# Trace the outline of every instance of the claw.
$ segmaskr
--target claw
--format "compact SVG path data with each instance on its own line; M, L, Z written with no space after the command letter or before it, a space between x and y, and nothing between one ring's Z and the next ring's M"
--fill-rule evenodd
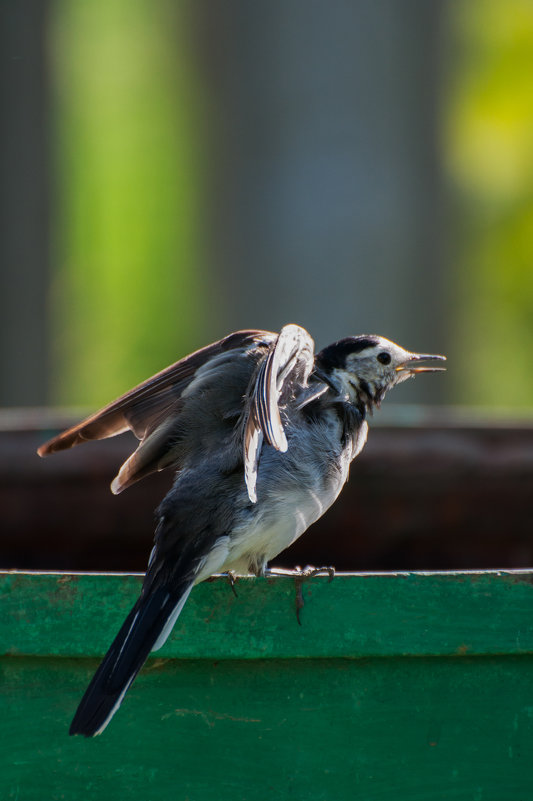
M237 599L238 595L235 588L235 585L237 581L237 575L232 571L228 571L226 574L229 583L233 593Z
M295 585L296 597L295 601L296 609L296 616L299 626L303 625L300 618L300 613L304 606L303 592L302 590L303 584L306 580L322 573L328 573L330 583L333 579L335 574L335 568L331 566L314 568L316 567L308 566L302 570L298 565L296 569L298 574L295 577Z

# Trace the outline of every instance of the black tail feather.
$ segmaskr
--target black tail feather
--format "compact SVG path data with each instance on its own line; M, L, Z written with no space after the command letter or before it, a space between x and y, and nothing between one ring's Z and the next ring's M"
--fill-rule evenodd
M148 595L140 597L129 614L90 683L79 705L70 727L69 734L81 734L88 737L101 733L107 725L118 708L125 693L142 667L173 612L190 588L178 595L169 593L167 588L159 587Z

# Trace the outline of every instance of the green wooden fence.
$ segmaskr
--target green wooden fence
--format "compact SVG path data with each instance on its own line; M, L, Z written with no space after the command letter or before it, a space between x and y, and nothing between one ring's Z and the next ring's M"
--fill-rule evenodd
M299 627L295 615L295 582L292 578L239 579L236 598L222 578L196 587L170 640L144 668L105 734L94 739L68 738L69 721L90 677L137 594L142 579L137 575L5 572L0 575L0 765L0 800L125 799L196 801L329 800L360 799L364 801L460 799L471 801L530 801L533 797L533 571L458 573L340 574L331 582L318 576L303 585L305 603Z

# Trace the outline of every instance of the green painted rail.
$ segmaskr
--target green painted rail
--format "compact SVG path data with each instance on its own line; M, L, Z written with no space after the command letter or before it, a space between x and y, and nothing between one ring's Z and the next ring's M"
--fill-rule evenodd
M533 570L459 573L340 574L331 582L318 576L303 585L305 603L299 627L295 616L295 584L293 578L239 579L236 598L225 580L217 579L196 587L170 640L147 665L128 694L119 713L102 736L91 740L67 735L69 722L82 692L140 588L140 576L107 574L0 573L0 800L125 799L196 801L322 800L405 801L465 800L472 801L531 801L533 797Z

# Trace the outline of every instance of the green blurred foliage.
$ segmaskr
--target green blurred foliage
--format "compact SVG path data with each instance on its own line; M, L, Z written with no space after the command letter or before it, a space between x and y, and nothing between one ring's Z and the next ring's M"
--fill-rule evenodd
M456 395L457 402L497 406L533 406L533 374L531 368L531 344L533 340L533 2L529 0L454 0L449 7L452 46L448 53L447 65L449 82L445 105L444 146L446 165L455 200L457 241L452 255L455 261L453 277L455 300L449 327L454 340L454 359L458 365Z
M207 205L204 195L206 154L203 91L194 63L194 43L190 41L194 5L184 0L52 0L50 42L53 99L55 206L52 216L55 275L51 301L55 359L53 403L98 406L204 342L204 330L213 327L204 301L206 281L202 221ZM455 212L448 278L453 299L449 320L451 346L448 382L455 381L454 402L496 407L533 405L533 386L529 350L533 335L533 0L452 0L447 4L448 26L442 130L442 156Z
M51 11L50 40L53 101L55 201L53 220L53 252L55 276L51 299L56 365L54 404L100 405L198 345L205 314L201 301L203 283L200 214L202 178L201 107L196 76L191 68L186 4L163 0L54 0Z

